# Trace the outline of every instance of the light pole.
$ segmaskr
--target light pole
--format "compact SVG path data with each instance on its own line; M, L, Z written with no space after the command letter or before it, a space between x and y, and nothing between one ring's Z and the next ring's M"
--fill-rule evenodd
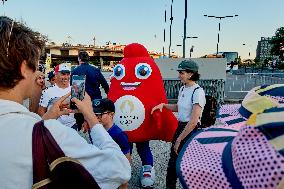
M170 32L169 36L170 34L169 47L169 59L171 56L171 49L170 51L171 47L171 44L172 40L171 36L172 32L172 27L173 19L172 10L173 0L171 2L171 8L170 23Z
M249 52L248 55L250 60L250 44L248 48L249 48ZM244 44L243 42L243 46L246 46L245 42Z
M182 47L182 44L178 44L175 46L179 47Z
M186 27L187 13L187 0L185 0L185 11L184 24L184 28L183 43L183 58L185 58L185 47L186 33Z
M185 38L186 39L195 39L199 37L194 36L190 36ZM191 52L193 52L193 47L195 46L192 46L190 50L190 58L191 56ZM175 46L181 47L182 45L183 47L183 48L186 46L179 44ZM184 39L184 36L181 37ZM185 56L182 57L185 58Z
M166 35L165 37L166 33L166 28L165 30L166 22L166 11L165 9L164 16L164 24L163 37L163 59L165 56L165 45Z
M218 27L219 25L218 30L218 38L217 45L217 49L216 56L219 52L219 46L220 32L220 27L221 19L228 18L236 17L239 15L224 16L215 16L205 15L203 16L211 18L215 18L219 19L219 22Z
M195 39L199 37L196 36L192 36L188 37L185 38L189 39ZM192 47L190 49L190 57L191 59L191 54L193 51L194 46L192 44Z

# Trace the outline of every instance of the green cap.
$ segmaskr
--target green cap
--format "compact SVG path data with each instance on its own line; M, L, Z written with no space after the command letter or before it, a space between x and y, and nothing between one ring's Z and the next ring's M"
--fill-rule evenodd
M183 60L178 66L177 71L181 71L188 70L195 72L198 72L198 65L192 60Z

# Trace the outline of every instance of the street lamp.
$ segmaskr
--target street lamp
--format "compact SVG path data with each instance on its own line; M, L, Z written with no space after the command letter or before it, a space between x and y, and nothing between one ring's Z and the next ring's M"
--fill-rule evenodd
M172 30L173 16L172 12L173 0L171 2L171 8L170 23L170 32L169 36L170 34L169 48L169 57L171 57L171 53L170 48L171 50L171 45L172 37L171 39Z
M186 39L195 39L199 37L194 36L188 36L186 37L185 38ZM193 51L193 47L195 46L192 46L190 50L190 56L191 58L191 54ZM175 46L181 47L182 45L183 47L183 48L186 46L179 44ZM185 58L185 55L183 55L183 58ZM184 40L184 36L182 36L182 37Z
M183 43L183 58L185 58L185 47L186 33L186 27L187 13L187 0L185 0L185 11L184 24L184 28Z
M250 48L249 49L249 53L248 54L250 60ZM243 43L243 47L244 46L247 44ZM248 46L250 47L250 45Z
M188 37L185 38L189 39L195 39L199 37L196 36L192 36ZM191 54L193 51L194 46L192 44L192 47L190 49L190 57L191 59Z
M219 45L220 31L220 27L221 19L228 18L237 17L238 15L223 16L215 16L205 15L203 16L211 18L215 18L219 19L219 22L218 27L219 25L218 34L217 49L216 56L219 52Z

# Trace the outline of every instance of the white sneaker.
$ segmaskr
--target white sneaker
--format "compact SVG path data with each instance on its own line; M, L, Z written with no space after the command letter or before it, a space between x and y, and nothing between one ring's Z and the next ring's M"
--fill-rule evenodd
M155 171L154 167L153 167L150 165L144 165L144 167L143 165L141 169L140 180L141 184L143 188L152 188L154 186L155 178Z

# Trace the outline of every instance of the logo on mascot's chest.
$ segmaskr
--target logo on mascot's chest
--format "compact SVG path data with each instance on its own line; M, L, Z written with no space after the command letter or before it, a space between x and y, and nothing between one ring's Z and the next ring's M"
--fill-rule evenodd
M140 100L134 96L130 95L126 95L121 97L115 102L115 110L114 123L120 127L123 131L131 131L137 129L143 122L145 118L145 110L144 106Z

